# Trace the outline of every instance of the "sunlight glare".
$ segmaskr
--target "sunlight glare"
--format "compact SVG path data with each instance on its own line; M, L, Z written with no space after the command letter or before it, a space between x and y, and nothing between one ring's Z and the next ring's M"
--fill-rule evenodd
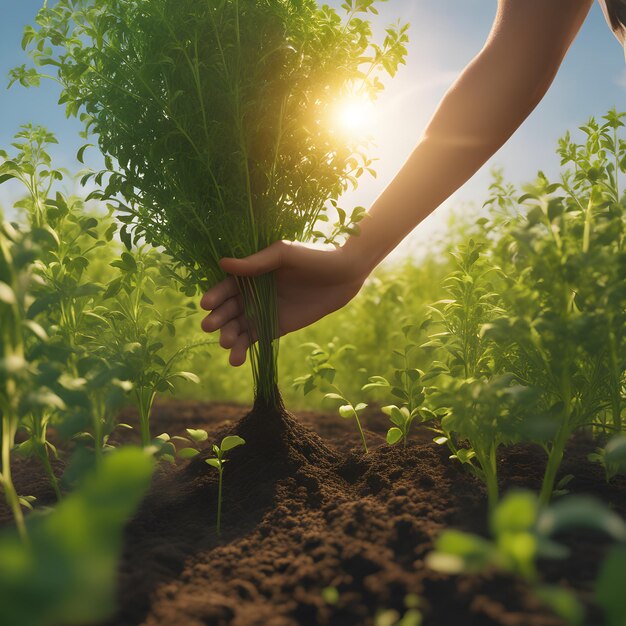
M337 106L335 111L334 120L336 126L340 131L353 135L359 135L366 134L373 129L375 121L375 108L373 102L365 96L352 96L340 102Z

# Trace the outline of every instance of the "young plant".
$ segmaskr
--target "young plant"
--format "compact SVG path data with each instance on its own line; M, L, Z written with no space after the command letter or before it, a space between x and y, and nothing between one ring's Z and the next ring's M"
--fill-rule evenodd
M367 442L361 424L359 416L368 406L363 402L355 404L347 399L335 382L337 370L332 361L339 358L347 352L354 350L353 346L349 345L337 346L338 339L336 338L328 344L326 350L316 343L304 344L300 347L311 349L310 354L305 358L309 369L309 373L294 380L293 384L294 388L302 388L305 395L318 388L322 390L333 390L325 392L324 399L340 403L338 410L340 416L344 419L354 419L361 438L365 454L368 454Z
M401 405L390 405L382 408L383 413L389 416L391 421L394 425L389 430L386 438L388 443L392 445L402 441L405 449L411 427L416 418L421 424L433 419L437 416L423 405L428 389L424 386L425 378L425 372L413 366L415 359L414 353L420 347L413 341L412 336L423 328L412 324L407 324L402 328L403 342L403 347L393 351L395 366L391 384L385 377L379 376L370 377L368 383L362 387L363 391L378 389L389 389L392 395L401 401Z
M429 554L426 561L429 568L448 574L479 573L495 569L519 576L529 584L537 597L563 619L573 626L582 626L585 613L578 599L570 592L558 586L546 585L542 582L538 569L538 559L562 559L569 555L569 549L554 541L554 536L563 531L574 529L586 529L602 532L618 542L620 551L626 543L626 524L622 518L600 501L586 496L569 496L546 508L542 508L536 495L531 492L521 491L507 494L490 514L491 539L455 530L445 530L436 541L435 551ZM597 594L604 605L611 608L619 605L620 599L615 592L615 586L601 579ZM607 560L604 573L613 573L618 554L617 550Z
M203 341L184 346L168 355L165 344L166 336L176 336L176 323L190 316L195 310L195 306L163 306L154 302L159 294L171 289L171 276L158 270L167 261L162 254L153 249L139 249L132 254L127 251L110 264L120 272L109 284L103 296L104 305L98 307L97 313L106 321L109 358L120 363L125 371L125 378L132 383L131 395L138 410L142 444L145 448L153 443L150 428L151 411L158 392L173 391L175 381L182 380L198 384L199 378L194 373L178 369L176 364L192 350L215 343L211 341Z
M26 417L34 413L64 407L62 400L40 381L41 371L33 353L39 345L47 340L47 335L41 326L28 318L27 313L29 303L32 298L30 291L33 283L33 262L39 252L30 233L23 234L17 231L8 223L0 224L0 394L1 452L0 486L13 516L20 538L27 543L27 535L22 506L30 508L30 499L18 496L13 482L11 468L11 453L14 446L16 433Z
M100 471L84 476L79 487L54 509L31 518L28 525L30 545L26 547L17 542L14 529L4 529L0 535L0 624L51 626L62 623L68 626L99 623L110 617L115 607L118 575L118 559L122 550L125 526L136 510L149 487L154 466L154 461L139 448L119 449L107 456Z
M174 260L188 268L191 279L205 288L223 276L218 263L221 258L249 255L281 239L309 240L320 215L369 167L362 138L342 136L333 125L333 114L339 101L356 93L373 98L382 88L381 75L394 75L406 56L407 25L391 26L380 44L374 43L369 15L377 13L377 0L351 0L343 4L345 21L333 9L310 0L147 0L138 4L119 0L60 1L39 11L36 28L26 27L23 41L36 65L54 67L68 115L80 115L87 132L94 134L105 157L106 169L93 175L98 185L106 179L106 188L98 196L118 203L125 224L120 235L164 247ZM275 283L271 275L239 281L252 338L251 357L257 400L270 409L282 411L276 378L278 326ZM39 84L40 74L23 66L12 71L12 79L26 85Z
M422 348L443 348L448 356L447 373L462 379L478 378L490 375L494 370L494 362L491 343L481 332L483 326L505 312L501 305L501 299L494 287L492 279L498 276L499 268L491 263L488 254L489 248L487 242L481 242L470 239L468 243L460 245L457 251L451 253L458 268L447 276L444 283L449 297L434 304L430 309L433 315L433 320L443 326L443 330L432 335Z
M548 461L541 492L541 502L546 505L551 498L566 444L574 431L580 428L619 432L622 427L624 373L626 369L625 329L626 315L623 304L626 293L623 268L624 224L618 173L623 170L626 147L618 135L623 116L612 111L601 124L592 119L582 129L586 136L585 143L576 144L567 135L560 143L559 151L563 164L573 164L574 171L565 171L559 183L550 183L542 173L519 201L527 210L527 217L515 220L495 247L506 280L501 291L506 314L491 321L483 330L483 336L497 346L496 353L504 367L525 384L540 389L545 412L553 416L555 433L545 445Z
M452 452L451 458L459 461L486 484L489 509L494 510L499 496L497 464L497 452L502 445L514 443L527 437L527 419L537 411L538 394L537 390L520 385L512 374L505 374L486 380L455 381L439 394L438 400L448 411L441 421L441 426L444 436L436 440L440 444L447 444Z
M222 490L224 465L228 461L225 457L227 452L237 447L245 444L245 440L238 436L228 436L224 438L219 446L215 444L211 447L215 456L205 460L206 463L218 470L219 474L218 485L218 503L216 529L218 536L221 535Z
M617 475L626 475L626 435L621 435L617 435L610 439L606 446L598 449L595 453L588 455L588 460L600 463L605 468L607 482Z

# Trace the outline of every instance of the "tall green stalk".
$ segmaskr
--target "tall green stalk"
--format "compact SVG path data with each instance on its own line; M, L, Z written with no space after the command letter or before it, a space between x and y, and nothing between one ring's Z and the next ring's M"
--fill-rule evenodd
M21 318L18 303L18 295L15 291L16 281L12 256L1 231L0 234L0 279L2 287L7 291L0 300L0 359L4 370L0 374L0 413L2 420L1 462L0 481L8 505L13 515L20 537L26 542L27 536L21 504L12 479L11 464L11 452L19 422L17 407L19 392L15 378L25 365Z

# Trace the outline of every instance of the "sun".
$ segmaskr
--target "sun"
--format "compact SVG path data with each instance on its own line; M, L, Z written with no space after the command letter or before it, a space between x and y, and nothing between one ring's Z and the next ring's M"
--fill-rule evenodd
M340 132L354 136L369 134L374 128L376 119L376 111L373 102L365 96L350 96L337 103L333 113L333 125Z

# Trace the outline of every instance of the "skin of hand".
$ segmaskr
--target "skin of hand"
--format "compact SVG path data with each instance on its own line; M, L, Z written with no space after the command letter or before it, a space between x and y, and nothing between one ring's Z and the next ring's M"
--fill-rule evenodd
M484 47L462 73L444 97L415 149L400 171L374 204L360 225L360 234L349 238L342 248L329 250L288 242L279 242L245 259L222 259L221 268L232 276L207 291L200 305L211 312L201 323L206 332L220 331L220 344L231 351L230 361L235 367L244 363L247 349L254 338L244 317L241 296L234 276L254 276L269 272L275 272L278 294L279 331L282 335L307 326L347 304L359 291L368 275L414 228L472 176L509 138L540 102L550 86L564 57L586 18L594 0L499 0L495 21Z
M220 346L231 350L230 365L239 366L245 362L247 349L254 338L243 312L243 303L235 276L256 276L274 271L277 287L279 330L280 336L307 326L347 304L360 290L368 274L361 273L361 266L349 258L344 248L322 249L314 246L285 241L280 241L259 252L244 259L225 258L220 262L221 268L231 276L208 291L201 300L201 307L212 312L202 321L202 328L207 332L220 331Z

